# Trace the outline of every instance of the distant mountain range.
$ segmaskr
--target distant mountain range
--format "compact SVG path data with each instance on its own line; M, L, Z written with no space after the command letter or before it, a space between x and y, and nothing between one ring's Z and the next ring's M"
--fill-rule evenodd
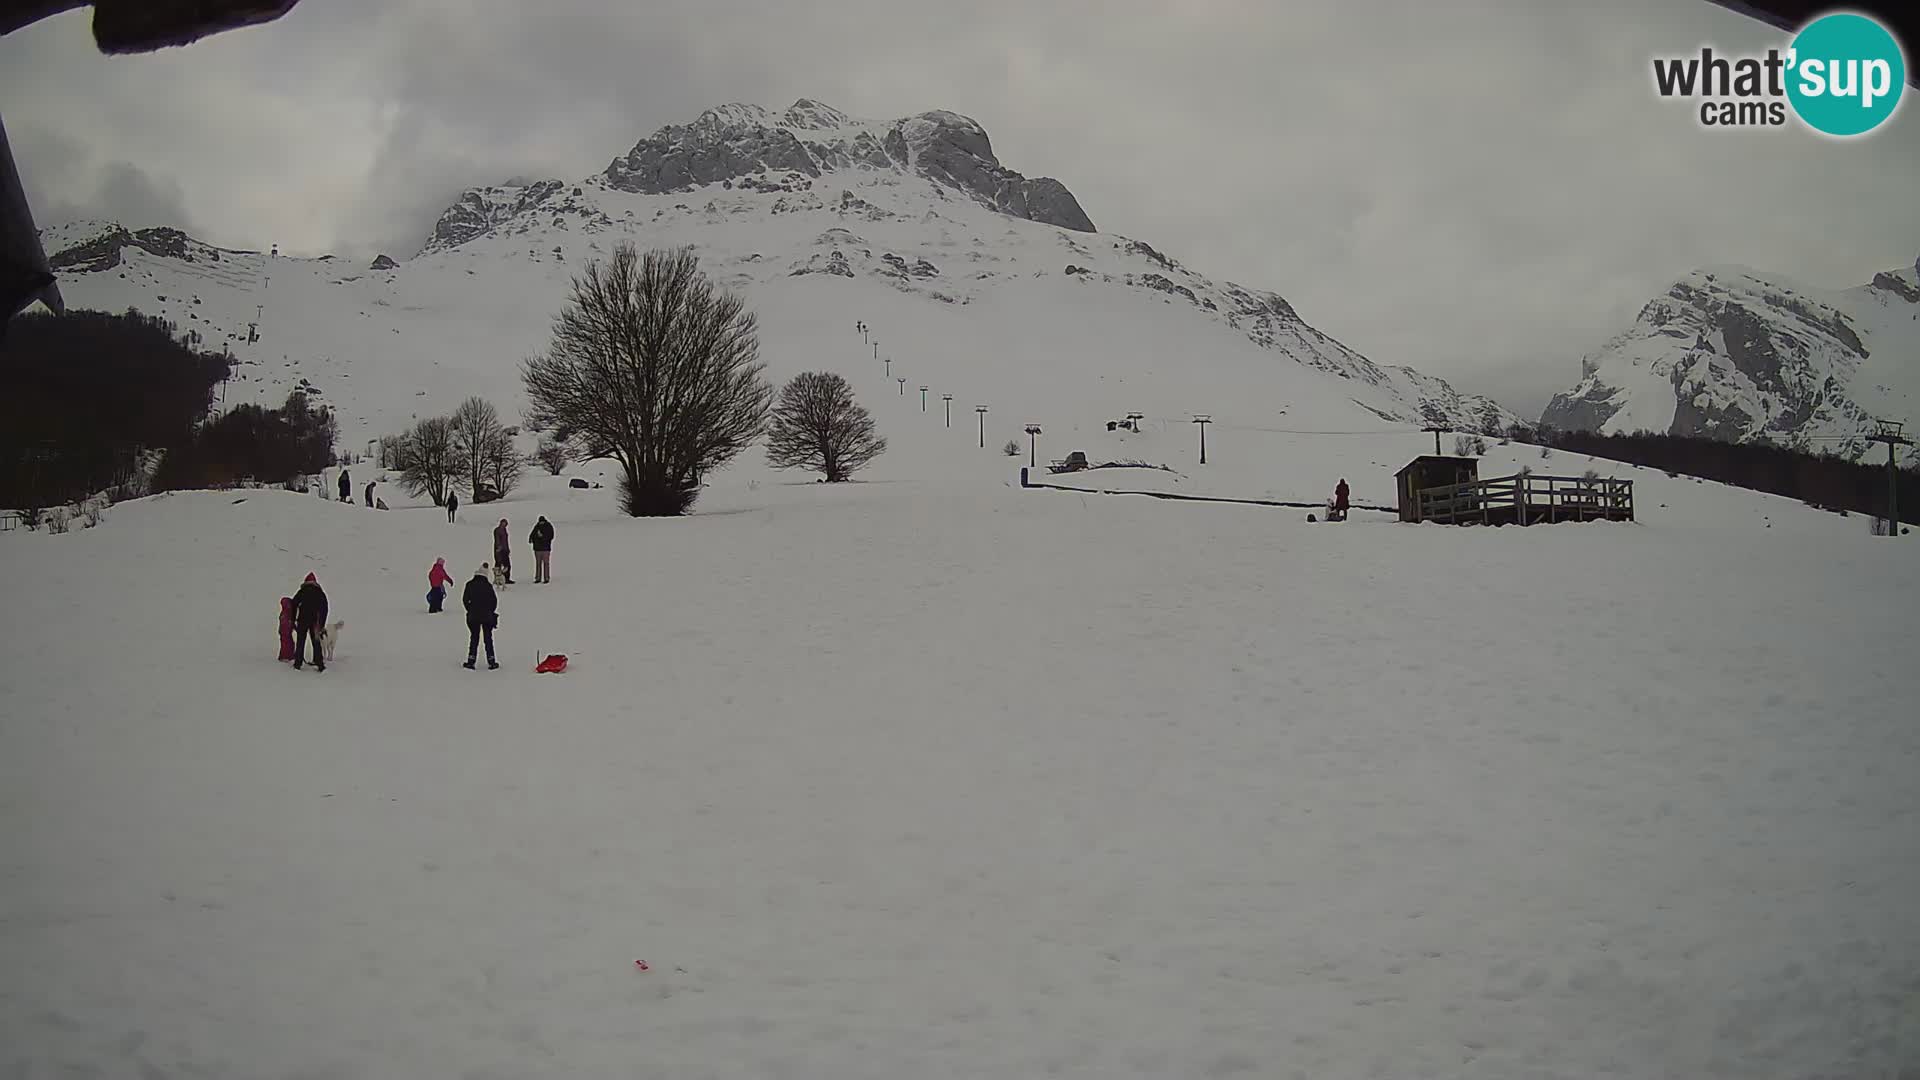
M1839 291L1812 290L1781 277L1738 267L1710 268L1691 273L1645 305L1633 325L1584 358L1579 383L1550 401L1541 422L1561 428L1607 432L1647 431L1742 441L1762 439L1809 450L1859 457L1878 418L1913 423L1920 411L1920 259L1913 266L1879 273L1867 284Z

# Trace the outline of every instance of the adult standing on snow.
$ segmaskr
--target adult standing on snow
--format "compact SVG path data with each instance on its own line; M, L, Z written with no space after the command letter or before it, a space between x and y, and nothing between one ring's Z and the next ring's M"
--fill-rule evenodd
M501 518L493 535L495 565L504 584L512 584L510 560L510 537L508 519Z
M554 536L554 526L542 515L530 533L530 543L534 552L536 577L534 583L551 583L550 563L551 548Z
M374 507L374 494L376 483L375 481L369 481L365 489L365 500L368 507Z
M441 613L444 599L452 578L444 566L444 557L437 558L429 574L429 582L430 588L427 595L429 613Z
M459 500L456 492L448 491L446 504L448 519L450 523L455 521L455 517L459 504Z
M340 475L338 483L340 501L346 503L351 501L351 485L349 472L343 468Z
M497 594L488 578L489 568L483 563L468 582L463 593L463 604L470 633L469 654L463 666L470 670L475 668L476 652L483 636L485 641L489 670L499 668L495 655L493 631L497 623Z
M312 661L317 672L324 672L325 666L318 629L325 623L328 612L328 601L314 574L309 573L293 598L293 614L296 636L293 664L296 671L302 667L307 641L312 639Z
M1349 508L1349 488L1345 479L1341 477L1335 489L1332 511L1329 516L1330 520L1345 521Z

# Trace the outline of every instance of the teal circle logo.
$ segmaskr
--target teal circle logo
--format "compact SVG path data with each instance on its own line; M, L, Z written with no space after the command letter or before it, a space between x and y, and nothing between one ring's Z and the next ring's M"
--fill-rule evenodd
M1894 113L1905 85L1906 69L1901 48L1890 32L1870 17L1851 13L1833 13L1817 19L1805 26L1791 42L1787 95L1794 110L1805 123L1821 133L1843 137L1864 134L1879 126Z

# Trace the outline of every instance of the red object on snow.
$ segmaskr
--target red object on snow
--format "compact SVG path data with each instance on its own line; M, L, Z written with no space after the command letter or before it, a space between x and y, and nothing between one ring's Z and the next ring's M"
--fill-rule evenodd
M541 660L534 670L538 673L563 673L566 669L568 659L565 654L552 654Z
M636 960L635 965L638 970L643 971L649 970L649 965L643 960Z

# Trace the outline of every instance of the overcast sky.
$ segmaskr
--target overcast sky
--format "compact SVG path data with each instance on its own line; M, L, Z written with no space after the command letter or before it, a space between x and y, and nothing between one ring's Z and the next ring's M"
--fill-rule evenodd
M180 226L213 243L305 253L411 255L440 211L463 189L521 174L584 178L651 131L731 100L781 107L804 95L876 120L944 107L979 119L1008 167L1065 181L1100 229L1146 240L1198 272L1280 292L1313 324L1382 363L1407 363L1531 413L1577 377L1578 362L1676 276L1699 264L1740 263L1837 288L1920 257L1920 114L1911 101L1875 136L1839 143L1794 128L1705 133L1688 105L1656 99L1648 70L1653 54L1765 49L1783 34L1700 0L1624 0L1575 8L1549 0L1368 0L1277 5L1269 0L647 0L306 0L280 21L152 55L107 58L94 50L84 10L0 38L0 105L40 223L81 216Z

